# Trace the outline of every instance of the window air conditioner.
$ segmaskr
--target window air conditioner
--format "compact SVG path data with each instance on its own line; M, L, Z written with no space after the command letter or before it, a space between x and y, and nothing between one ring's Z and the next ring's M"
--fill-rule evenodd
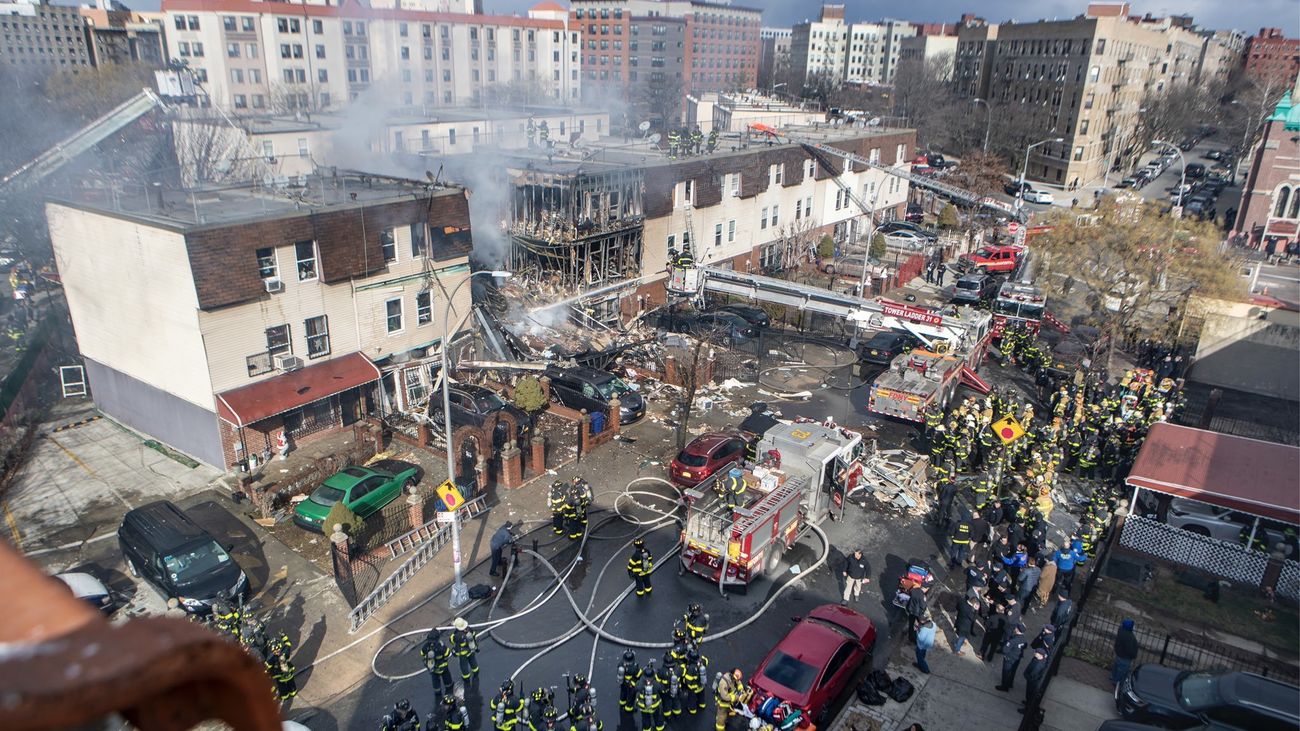
M276 369L282 371L292 371L303 367L304 363L303 358L288 354L278 354L273 357L273 362Z
M264 282L265 290L269 293L275 293L282 292L284 288L283 281L277 277L270 277L263 280Z

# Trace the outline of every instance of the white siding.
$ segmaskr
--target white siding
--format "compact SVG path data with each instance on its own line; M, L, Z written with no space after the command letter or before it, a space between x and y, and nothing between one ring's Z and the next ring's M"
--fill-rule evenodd
M182 234L56 204L48 204L47 216L55 257L81 352L88 358L210 411L215 408L207 361L197 319L198 303Z

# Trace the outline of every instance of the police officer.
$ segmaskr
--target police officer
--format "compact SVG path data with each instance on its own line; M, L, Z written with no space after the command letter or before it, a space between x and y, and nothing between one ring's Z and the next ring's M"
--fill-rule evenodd
M435 718L429 718L426 724L426 731L467 731L469 717L466 707L456 699L454 695L449 694L442 697L441 708L441 716L435 726Z
M702 607L698 602L693 602L689 606L687 611L683 617L683 624L690 640L697 646L708 630L709 624L709 615L703 612Z
M539 687L532 692L526 703L527 720L530 731L544 731L547 725L548 716L553 721L558 718L558 712L554 705L554 692L550 689L543 687Z
M433 629L420 648L420 655L429 674L435 693L435 698L440 698L453 693L454 686L452 676L449 669L451 654L451 649L445 645L438 629Z
M704 684L707 678L708 659L700 654L696 648L692 647L687 652L686 661L681 668L681 682L683 693L682 703L688 712L693 715L707 707L707 696L704 691Z
M548 506L550 510L553 530L556 535L564 535L565 514L564 510L566 502L566 489L563 482L557 480L552 483L548 495Z
M619 685L619 706L621 711L627 713L633 713L638 683L642 675L642 671L636 660L635 652L630 649L624 651L621 662L618 667L616 673Z
M1002 645L1003 660L1000 685L996 686L997 690L1005 692L1011 690L1014 684L1015 674L1022 660L1024 651L1028 644L1023 624L1018 623L1011 627L1008 635Z
M715 684L714 692L716 709L715 724L715 731L725 731L727 719L735 713L734 706L745 703L748 699L750 692L743 680L743 674L738 666L727 673L720 673Z
M665 724L665 719L662 708L664 688L660 685L652 658L643 673L640 683L637 687L636 702L637 709L641 712L642 724L641 731L663 731Z
M628 576L634 580L637 596L647 596L652 592L651 575L653 558L643 539L637 538L633 544L633 553L627 563Z
M479 668L476 658L478 646L474 632L470 630L467 622L464 618L458 617L453 621L453 630L449 636L449 642L452 650L459 659L462 678L467 681L478 674Z
M418 715L412 708L408 700L404 698L396 702L393 709L381 719L381 731L419 731L420 723Z
M515 697L513 680L506 680L501 685L499 691L490 702L490 710L492 718L493 728L497 731L514 731L515 727L524 713L524 700Z

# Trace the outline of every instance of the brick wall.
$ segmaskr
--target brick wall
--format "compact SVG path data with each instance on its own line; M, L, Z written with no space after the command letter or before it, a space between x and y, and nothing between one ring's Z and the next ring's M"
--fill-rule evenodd
M432 194L412 192L417 198L322 212L305 211L300 215L192 231L185 238L200 308L211 309L268 297L258 272L255 252L258 248L289 245L299 241L316 240L319 252L318 271L323 282L333 283L375 272L385 268L379 238L384 229L425 221L430 224L432 256L436 260L445 260L467 255L471 247L469 235L443 236L444 226L469 230L468 200L459 190ZM293 276L293 262L282 263L283 276Z

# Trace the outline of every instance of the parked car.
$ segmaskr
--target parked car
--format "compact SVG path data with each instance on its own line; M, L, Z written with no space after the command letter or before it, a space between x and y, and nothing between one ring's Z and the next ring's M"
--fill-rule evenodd
M1241 545L1250 536L1250 530L1255 524L1255 517L1195 500L1183 498L1170 498L1163 521L1168 525L1207 537ZM1286 558L1294 560L1300 553L1300 544L1294 531L1288 531L1287 527L1274 521L1261 518L1257 530L1257 537L1270 548L1281 542ZM1143 515L1155 519L1160 519L1158 502L1149 500L1140 504Z
M954 285L950 301L960 304L977 304L993 296L997 290L998 284L993 276L979 272L974 272L958 278Z
M415 483L419 469L413 466L396 473L360 466L352 466L344 469L328 478L307 497L295 506L293 522L306 530L325 533L324 522L334 504L341 501L351 510L363 519L389 504Z
M1184 174L1187 179L1198 179L1204 177L1206 174L1206 168L1203 164L1197 163L1191 163L1186 166Z
M1211 150L1206 152L1203 157L1210 160L1221 160L1223 157L1223 152L1219 150Z
M936 232L926 228L920 224L907 221L894 220L884 223L876 229L878 233L888 236L905 231L915 233L932 240L936 240L938 236Z
M1010 273L1015 270L1024 251L1023 247L990 245L982 247L974 252L962 255L958 260L957 266L959 270L964 272L972 270L985 273Z
M1054 203L1054 196L1049 191L1030 188L1024 192L1023 197L1026 202L1041 204L1050 204Z
M916 251L923 249L927 244L933 241L931 237L915 231L907 230L897 230L885 235L886 241L895 245Z
M1209 200L1204 198L1193 198L1186 201L1184 207L1184 215L1194 215L1202 219L1211 215L1214 211L1213 203Z
M832 706L858 670L871 657L876 637L876 629L869 618L844 606L827 604L815 608L796 623L759 664L750 682L755 694L751 702L752 708L761 709L768 698L774 697L798 709L819 727L824 726Z
M893 359L899 355L921 345L921 341L910 333L893 330L885 330L877 333L864 343L859 345L858 352L860 360L878 365L889 366Z
M1004 184L1004 191L1007 195L1016 196L1020 194L1022 190L1027 190L1032 189L1032 186L1025 181L1012 181Z
M469 384L457 384L449 388L448 397L451 409L451 419L453 426L470 425L481 428L492 415L501 411L513 417L516 426L514 437L520 438L528 425L528 417L526 412L507 402L496 392L481 386ZM429 413L431 418L438 423L443 423L441 390L431 395ZM502 446L510 437L507 423L498 421L494 431L494 446Z
M738 304L728 304L711 309L710 312L723 312L739 316L755 328L764 329L770 327L770 316L760 307Z
M197 614L209 613L212 604L219 600L236 600L248 592L248 582L246 574L228 552L234 548L231 544L224 546L173 503L159 500L128 511L117 531L118 541L130 574L147 582L165 599L176 598L184 611Z
M613 374L596 369L579 367L575 368L549 368L545 374L551 379L551 396L555 401L568 408L576 410L585 409L591 414L600 413L608 417L610 400L617 397L620 403L620 424L631 424L645 415L645 403L642 395Z
M1125 719L1152 723L1163 727L1185 729L1205 724L1245 731L1294 731L1300 723L1297 699L1300 689L1280 681L1244 672L1217 673L1181 670L1154 664L1142 664L1114 689L1117 709Z
M1122 180L1113 187L1119 189L1135 188L1138 180L1134 177L1129 177Z
M670 480L676 484L691 487L708 478L724 466L744 458L750 439L738 432L713 432L701 435L690 442L669 464Z
M67 586L74 596L107 615L111 615L116 610L117 605L112 593L106 585L100 579L89 573L83 572L66 572L57 574L53 576Z
M864 263L868 270L866 276L881 279L888 277L889 269L880 260L862 253L850 253L823 264L822 268L824 272L851 278L862 279Z
M955 167L957 163L946 160L942 154L934 153L927 155L927 161L930 166L937 169L945 169Z
M908 204L905 215L905 221L913 223L921 223L924 219L924 210L920 205L914 204Z

